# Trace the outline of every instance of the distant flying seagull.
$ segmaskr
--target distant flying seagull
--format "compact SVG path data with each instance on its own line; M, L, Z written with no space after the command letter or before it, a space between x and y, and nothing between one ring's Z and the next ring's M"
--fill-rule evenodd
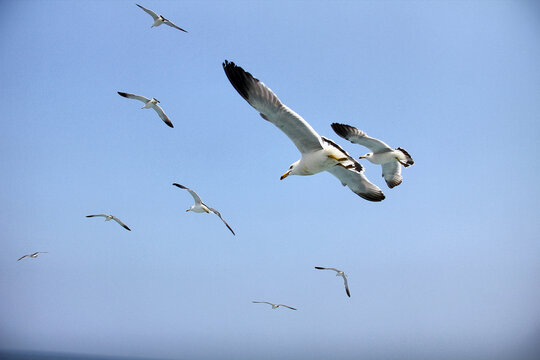
M400 164L406 167L415 164L408 152L401 148L393 149L385 143L380 140L370 137L363 131L351 126L343 124L334 123L330 126L339 136L348 140L353 143L362 145L373 151L359 158L364 158L375 164L381 164L382 168L382 175L390 189L402 183L401 168Z
M124 97L141 101L146 104L140 109L146 109L151 108L155 110L159 116L169 127L174 128L173 124L163 110L159 105L160 101L154 98L150 99L143 96L127 93L122 92L118 92L118 94Z
M235 233L233 230L222 217L219 211L210 207L203 203L201 199L196 192L182 185L173 182L173 185L186 190L190 193L193 198L194 198L195 204L185 211L192 211L198 213L207 213L212 212L218 216L231 232L235 235Z
M165 24L172 27L185 32L187 33L187 31L179 27L173 23L169 20L165 18L161 15L157 15L156 13L151 10L147 9L140 5L136 4L139 7L147 13L154 19L154 24L150 27L156 27L162 25L160 24Z
M345 290L347 294L350 298L350 292L348 286L347 276L344 272L340 270L335 268L331 268L321 267L316 266L315 269L324 270L332 270L336 272L337 273L336 276L340 276L343 277L344 281Z
M19 261L27 257L33 258L37 258L38 256L38 254L42 253L46 253L48 252L43 252L39 251L31 254L27 254L19 258L17 261Z
M282 103L278 98L266 85L232 62L224 61L223 67L228 79L241 96L253 107L260 112L261 117L278 127L291 139L301 153L301 159L292 164L287 171L280 177L283 179L290 175L312 175L324 171L328 171L339 179L344 187L346 185L356 194L369 201L382 201L385 197L381 190L367 179L363 173L363 167L340 147L332 141L319 135L304 119Z
M116 217L112 215L102 214L96 214L94 215L87 215L86 217L90 218L91 217L104 217L106 222L107 221L113 220L115 221L123 227L128 230L131 231L131 229Z
M295 308L291 307L287 305L281 304L274 304L269 302L263 301L252 301L252 303L263 303L268 304L272 306L272 309L275 309L281 306L294 310L298 310Z

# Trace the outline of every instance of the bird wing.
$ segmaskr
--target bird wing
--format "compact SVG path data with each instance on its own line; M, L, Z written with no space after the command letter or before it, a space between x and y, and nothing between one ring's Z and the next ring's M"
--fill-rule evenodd
M342 276L344 280L344 284L346 292L349 298L351 296L350 293L350 291L348 285L348 281L346 277L347 276Z
M19 261L26 257L29 257L30 255L31 254L27 254L23 256L18 259L17 261Z
M337 272L341 271L335 268L331 268L321 267L316 266L315 268L317 269L324 270L332 270Z
M142 6L138 4L136 4L136 5L150 15L155 20L159 17L156 13L149 9L145 8Z
M177 29L187 33L187 31L179 27L173 23L169 20L165 20L165 22L164 23L169 26Z
M333 123L331 125L332 128L340 137L344 138L353 143L362 145L368 148L374 152L378 152L390 150L394 150L389 146L380 140L370 137L363 131L351 126L343 124Z
M162 108L157 104L156 104L151 107L157 112L157 113L159 116L169 127L174 128L173 124L172 123L168 117L164 112Z
M252 303L263 303L268 304L274 306L272 305L276 305L275 304L265 301L252 301Z
M228 79L241 96L253 107L258 110L263 118L276 126L286 134L293 142L301 153L312 152L323 148L320 136L302 117L283 104L273 92L266 85L232 62L224 61L223 67Z
M382 164L382 174L389 188L392 188L401 184L402 182L401 170L401 166L398 161L393 161L386 163Z
M123 227L128 230L130 231L132 230L119 219L116 217L114 216L111 218Z
M364 174L361 165L354 159L355 167L354 169L348 169L338 165L326 170L338 178L344 186L348 186L354 193L367 200L376 202L384 200L386 196L382 193L381 189L369 181Z
M92 215L87 215L86 217L90 218L93 217L108 217L108 215L106 214L96 214Z
M201 204L202 202L201 198L200 198L196 192L182 185L175 183L173 183L173 185L186 190L191 194L194 199L195 203L197 204Z
M49 252L37 251L39 252L35 252L34 255L36 255L40 253L47 253Z
M282 306L293 310L298 310L295 308L291 307L287 305L282 304L278 304L278 306Z
M138 100L146 104L150 99L143 96L132 94L131 93L117 92L120 95L127 98L132 99Z
M217 210L207 206L208 210L209 210L218 216L231 232L235 235L235 233L231 227L228 224L222 217L220 213Z

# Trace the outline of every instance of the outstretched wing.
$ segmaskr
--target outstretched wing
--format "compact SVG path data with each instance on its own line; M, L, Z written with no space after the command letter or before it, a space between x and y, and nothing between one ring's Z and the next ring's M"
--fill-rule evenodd
M287 305L282 304L278 304L278 306L282 306L293 310L298 310L295 308L291 307Z
M146 104L150 99L143 96L132 94L131 93L117 92L120 95L127 98L132 99L138 100Z
M149 9L145 8L142 6L138 4L136 4L136 5L150 15L155 20L159 17L156 13Z
M235 233L231 227L228 224L222 217L220 213L217 210L207 206L208 210L209 210L218 216L231 232L235 235Z
M190 189L182 185L177 183L173 183L173 185L179 187L179 188L187 190L191 195L194 199L195 203L200 205L202 202L201 198L199 197L197 193Z
M315 268L317 269L324 270L332 270L338 272L339 272L339 270L335 268L331 268L321 267L316 266Z
M177 29L187 33L187 31L179 27L173 23L169 20L166 19L164 22L165 24L169 26Z
M341 137L346 139L353 143L362 145L368 148L373 152L392 151L393 149L385 143L380 140L370 137L363 131L351 126L343 124L336 123L332 123L331 126L334 131Z
M90 218L93 217L108 217L108 215L104 214L96 214L92 215L87 215L86 217Z
M382 193L381 189L369 181L364 174L362 170L358 170L362 166L352 169L348 169L338 165L326 170L338 178L344 186L348 186L354 193L367 200L376 202L384 200L386 196ZM357 164L356 160L353 161Z
M17 261L19 261L25 258L30 256L30 254L27 254L23 256L18 259Z
M275 304L265 301L252 301L252 303L263 303L268 304L274 306Z
M116 217L114 216L111 218L123 227L128 230L130 231L132 230L119 219Z
M322 149L321 139L318 133L299 115L283 104L275 94L266 85L232 62L224 61L223 67L228 79L241 96L253 107L258 111L263 118L276 126L286 134L293 142L301 153L307 153Z
M159 116L169 127L174 128L173 124L172 123L168 117L164 112L162 108L157 104L156 104L151 107L157 112L157 113Z
M389 188L392 188L401 184L402 182L401 170L401 166L398 161L393 161L386 163L382 164L382 174Z
M345 290L349 298L351 296L350 293L350 291L348 285L348 281L346 277L347 276L342 276L344 280L344 282Z

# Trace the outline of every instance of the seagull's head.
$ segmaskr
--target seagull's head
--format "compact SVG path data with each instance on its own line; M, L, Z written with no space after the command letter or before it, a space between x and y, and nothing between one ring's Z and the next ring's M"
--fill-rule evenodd
M294 163L290 165L289 169L280 177L280 181L284 179L290 175L296 175L298 170L298 165L300 162L300 160L299 160Z
M186 212L188 212L192 210L195 206L196 205L192 205L190 208L186 209Z
M359 159L366 159L370 160L370 157L373 156L373 153L368 153L364 155L359 157Z

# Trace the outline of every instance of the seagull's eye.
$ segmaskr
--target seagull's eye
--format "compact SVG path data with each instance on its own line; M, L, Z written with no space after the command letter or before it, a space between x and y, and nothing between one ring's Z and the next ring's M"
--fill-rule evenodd
M292 169L293 168L292 164L289 169Z

